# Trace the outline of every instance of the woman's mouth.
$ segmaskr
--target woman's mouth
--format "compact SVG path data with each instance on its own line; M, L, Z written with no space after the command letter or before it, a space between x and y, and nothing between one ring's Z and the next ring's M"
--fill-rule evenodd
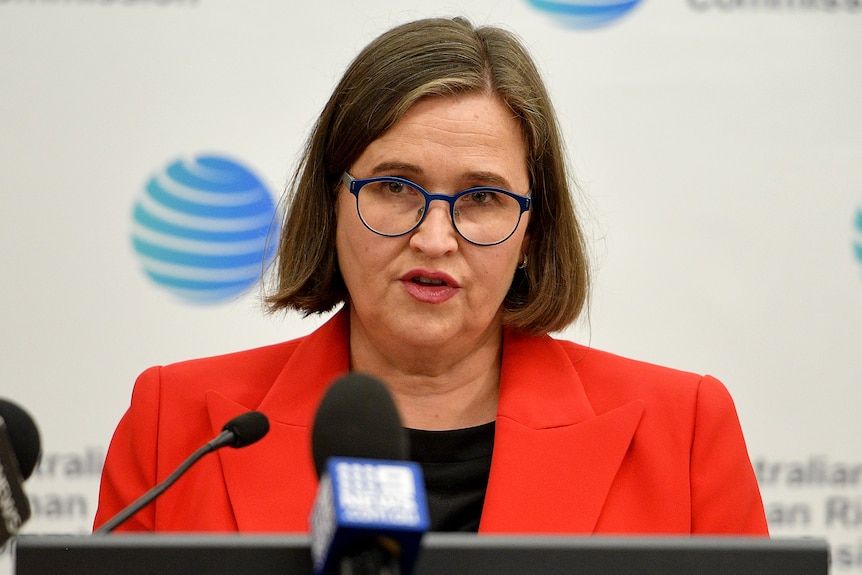
M423 270L411 270L400 279L408 294L420 302L436 304L445 302L456 295L461 288L451 276L442 272Z
M445 281L439 279L423 277L414 277L411 281L416 284L428 286L438 286L447 285Z

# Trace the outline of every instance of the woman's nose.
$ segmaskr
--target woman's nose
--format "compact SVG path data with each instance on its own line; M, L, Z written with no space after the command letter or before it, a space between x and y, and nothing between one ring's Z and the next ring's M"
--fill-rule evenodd
M432 200L429 205L427 213L422 223L411 235L410 243L412 247L432 257L438 257L458 249L457 232L454 227L450 214L449 207L446 203L440 200Z

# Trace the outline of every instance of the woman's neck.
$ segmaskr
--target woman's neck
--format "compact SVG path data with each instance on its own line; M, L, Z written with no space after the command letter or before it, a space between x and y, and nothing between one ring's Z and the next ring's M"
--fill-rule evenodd
M491 332L471 346L459 346L446 350L423 350L407 349L402 345L378 345L351 329L350 344L351 370L365 372L381 379L390 391L399 410L405 427L428 430L442 430L466 428L494 421L496 417L501 367L502 343L502 327Z

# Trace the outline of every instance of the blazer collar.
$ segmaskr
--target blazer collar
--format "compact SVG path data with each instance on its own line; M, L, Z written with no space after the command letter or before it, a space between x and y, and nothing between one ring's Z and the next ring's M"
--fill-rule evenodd
M216 392L207 393L207 404L214 434L219 433L225 421L249 409L256 409L266 414L270 421L270 432L259 443L240 449L223 449L218 452L222 465L226 485L239 531L308 532L308 516L317 488L317 479L312 460L310 438L310 427L318 405L326 389L332 381L349 370L348 340L348 316L343 310L298 343L297 347L259 405L243 406Z
M507 333L504 339L504 354L495 440L490 477L479 532L589 533L594 530L606 498L640 421L645 406L638 400L602 414L595 414L571 359L559 343L548 337L536 338Z

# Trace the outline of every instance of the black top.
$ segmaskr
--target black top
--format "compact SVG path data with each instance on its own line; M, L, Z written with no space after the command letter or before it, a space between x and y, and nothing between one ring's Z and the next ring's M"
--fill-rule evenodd
M446 531L477 532L489 477L495 430L495 422L475 427L448 431L430 431L407 429L410 441L411 459L422 466L425 481L432 531Z

